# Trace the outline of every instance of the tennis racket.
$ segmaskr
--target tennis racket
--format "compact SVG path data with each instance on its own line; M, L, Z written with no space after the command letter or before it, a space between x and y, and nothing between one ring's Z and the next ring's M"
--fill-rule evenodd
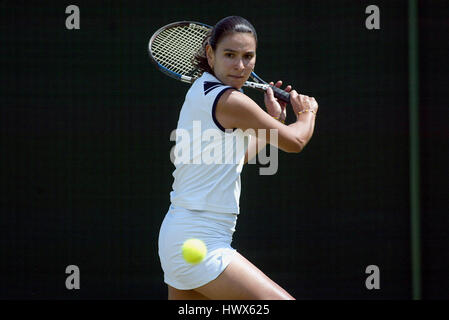
M200 75L200 71L193 65L192 61L194 56L201 47L204 40L212 28L211 26L202 23L191 21L182 21L172 23L162 27L153 34L149 41L148 48L149 54L152 60L160 71L173 78L188 83L193 83ZM281 89L274 86L270 85L253 72L249 75L253 82L247 80L243 86L262 91L266 91L268 87L272 88L275 97L285 102L290 103L290 94Z

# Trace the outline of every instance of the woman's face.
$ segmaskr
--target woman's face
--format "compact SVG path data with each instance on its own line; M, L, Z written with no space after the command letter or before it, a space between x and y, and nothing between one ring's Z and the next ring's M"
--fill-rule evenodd
M249 33L234 32L223 37L218 43L215 52L209 44L206 49L208 61L217 78L222 82L239 90L248 79L255 66L256 56L256 43L253 35Z

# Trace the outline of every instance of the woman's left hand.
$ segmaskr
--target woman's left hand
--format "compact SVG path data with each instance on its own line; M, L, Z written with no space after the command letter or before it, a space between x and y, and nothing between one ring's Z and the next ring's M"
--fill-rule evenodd
M267 109L267 112L273 117L281 121L281 122L285 122L286 116L286 109L287 103L277 99L274 96L273 90L270 88L268 88L264 95L264 102ZM284 89L286 92L290 92L293 88L289 85ZM282 80L278 80L280 81L277 81L275 86L279 88L282 84ZM270 85L274 85L274 83L270 81Z

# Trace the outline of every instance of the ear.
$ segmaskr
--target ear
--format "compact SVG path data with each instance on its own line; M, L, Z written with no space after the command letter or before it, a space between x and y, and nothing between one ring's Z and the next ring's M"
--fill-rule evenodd
M214 52L212 48L208 43L206 46L206 55L208 62L208 63L212 70L214 69L214 60L215 56Z

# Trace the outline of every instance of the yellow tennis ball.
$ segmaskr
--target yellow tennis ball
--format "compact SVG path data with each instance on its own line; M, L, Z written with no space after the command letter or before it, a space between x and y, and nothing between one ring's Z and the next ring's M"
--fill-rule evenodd
M182 249L182 253L183 257L188 263L193 264L197 264L201 262L203 260L207 253L207 248L205 244L202 240L196 239L187 239L183 244Z

